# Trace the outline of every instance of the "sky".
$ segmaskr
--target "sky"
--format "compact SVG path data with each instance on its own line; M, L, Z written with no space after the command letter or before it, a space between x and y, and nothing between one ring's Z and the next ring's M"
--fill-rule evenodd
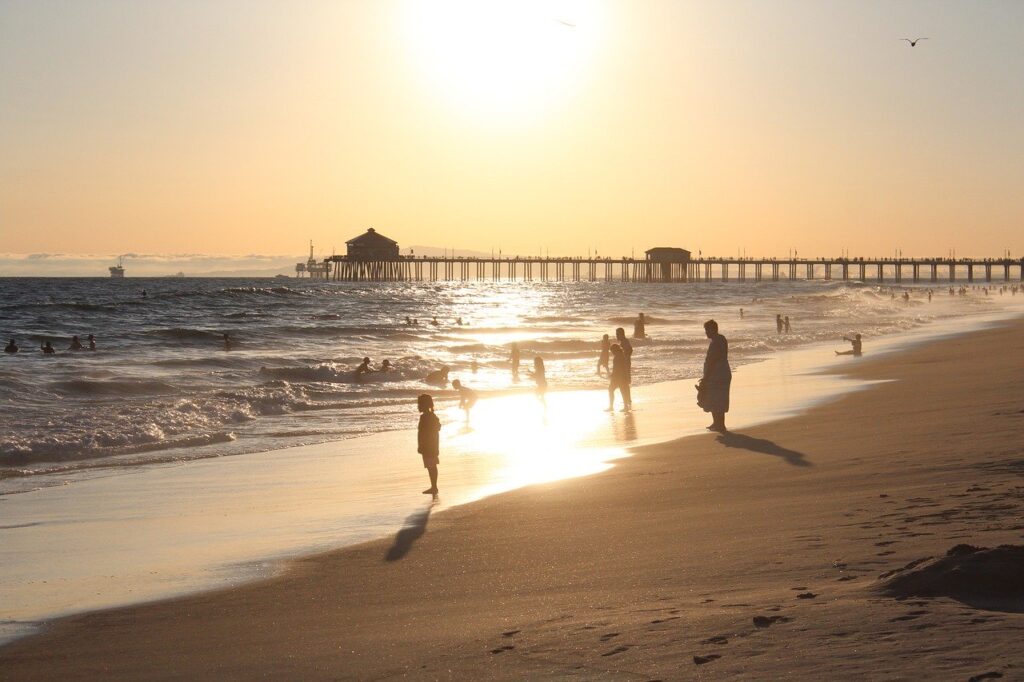
M630 255L654 246L679 246L708 255L880 255L1024 256L1024 2L741 0L358 1L180 0L0 0L0 274L16 261L21 275L51 258L138 253L159 258L307 256L310 238L323 256L371 226L400 243L528 255ZM912 49L902 38L928 37Z

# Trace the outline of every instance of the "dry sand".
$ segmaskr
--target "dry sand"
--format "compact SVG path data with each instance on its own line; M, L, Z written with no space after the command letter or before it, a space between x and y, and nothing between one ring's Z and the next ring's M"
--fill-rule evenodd
M1024 679L1024 625L1021 552L998 545L1024 545L1024 321L1001 327L934 343L881 359L837 359L837 366L871 379L893 379L802 415L723 437L707 435L646 447L601 475L517 490L428 518L424 513L394 538L299 560L281 577L219 592L67 618L36 635L0 648L2 679L118 678L412 678L749 679ZM948 551L961 544L992 548L990 552ZM692 394L680 397L680 410L694 410Z

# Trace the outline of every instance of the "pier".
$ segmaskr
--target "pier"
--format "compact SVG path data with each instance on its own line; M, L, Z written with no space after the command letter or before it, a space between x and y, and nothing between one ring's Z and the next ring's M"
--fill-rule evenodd
M793 281L798 280L832 280L889 283L927 283L1024 281L1024 259L996 258L989 259L911 258L822 258L812 259L790 258L693 258L673 262L628 258L549 257L430 257L398 256L377 260L354 259L347 256L333 256L323 260L330 280L337 281L385 282L390 281L442 281L643 282L652 283Z
M644 258L491 256L484 257L401 255L397 242L369 228L365 233L347 241L347 255L333 255L318 263L313 257L311 242L309 262L295 266L298 274L307 273L311 278L359 282L485 281L595 282L600 281L659 283L825 280L902 283L1024 281L1024 259L998 258L799 258L693 257L690 251L676 247L657 247L646 250Z

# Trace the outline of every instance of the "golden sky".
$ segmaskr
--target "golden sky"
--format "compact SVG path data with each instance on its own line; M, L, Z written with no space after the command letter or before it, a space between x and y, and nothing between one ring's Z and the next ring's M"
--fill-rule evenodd
M404 246L419 244L520 253L621 255L659 245L681 246L710 255L840 255L887 255L900 248L905 255L1024 255L1024 2L646 1L487 2L186 0L61 2L0 0L0 253L116 253L303 254L310 238L325 252L372 225ZM899 38L928 36L913 49Z

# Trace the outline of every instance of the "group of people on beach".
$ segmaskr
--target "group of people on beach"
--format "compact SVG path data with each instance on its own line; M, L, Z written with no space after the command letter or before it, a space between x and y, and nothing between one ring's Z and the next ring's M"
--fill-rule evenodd
M707 430L725 433L725 415L729 410L729 400L732 374L728 359L728 341L720 332L716 320L708 320L704 325L705 334L710 341L705 360L703 374L697 386L697 404L706 412L711 412L713 420ZM615 329L616 342L612 343L607 333L603 337L597 371L599 376L608 376L609 412L614 409L615 391L619 392L623 403L622 412L629 412L633 408L630 389L633 347L623 327ZM435 413L433 397L426 393L419 396L417 404L420 415L418 426L418 450L430 479L430 487L422 493L437 496L438 490L439 436L441 424ZM459 397L459 408L465 411L468 424L470 411L480 397L476 392L457 379L451 382ZM543 360L539 355L534 360L534 376L538 396L543 403L547 385ZM513 377L518 378L521 353L518 343L512 343L510 361ZM634 327L634 336L638 338L646 337L642 312ZM443 376L447 379L447 367Z
M94 335L90 334L87 337L87 345L83 345L78 335L72 336L70 344L67 349L69 351L97 351L97 346ZM40 343L40 352L46 355L53 355L57 352L50 340L45 340ZM15 338L11 338L5 347L4 352L10 354L20 353L22 349L19 347Z

